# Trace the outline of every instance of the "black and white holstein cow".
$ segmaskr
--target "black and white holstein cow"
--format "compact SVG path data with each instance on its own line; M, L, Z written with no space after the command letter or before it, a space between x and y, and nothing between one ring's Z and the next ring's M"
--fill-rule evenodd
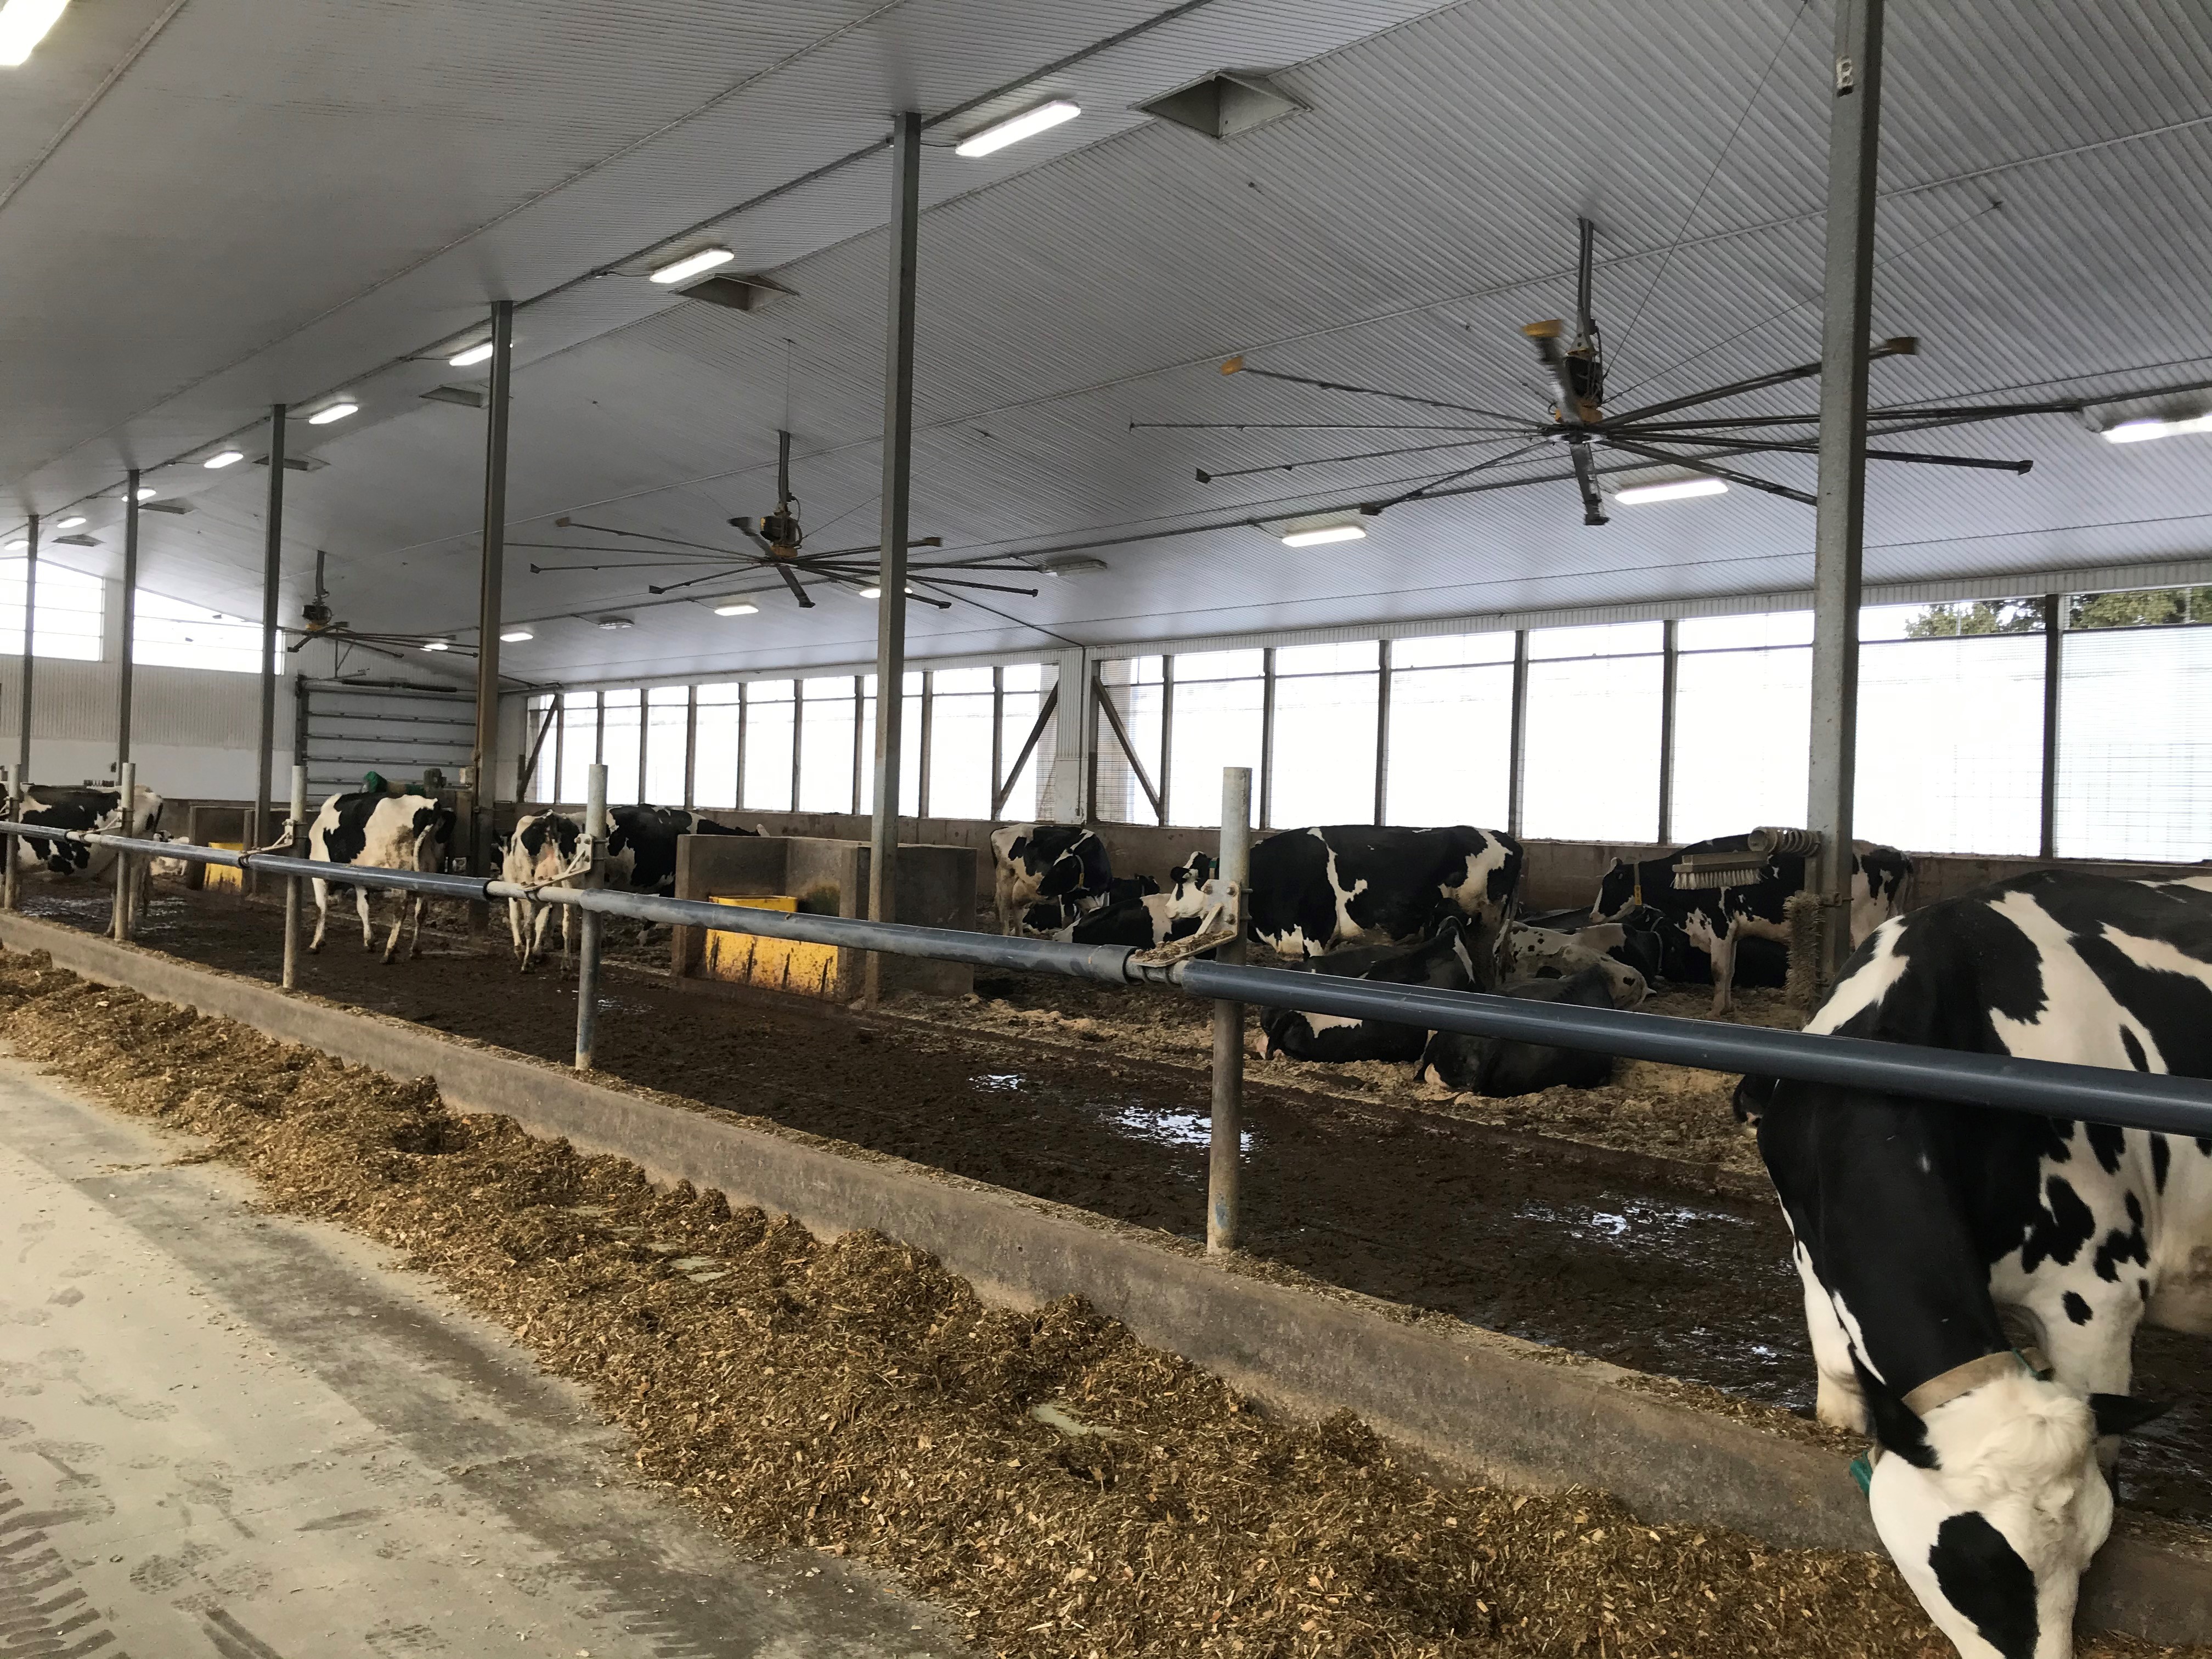
M1503 833L1466 826L1426 829L1352 825L1281 830L1252 846L1246 910L1249 934L1284 956L1311 957L1354 945L1417 943L1431 939L1439 922L1456 916L1474 924L1466 943L1470 952L1494 957L1516 895L1523 860L1519 842ZM1204 885L1214 874L1213 860L1196 854L1189 865L1177 868L1171 896L1179 914L1206 908Z
M1002 935L1019 933L1031 908L1043 902L1060 906L1054 927L1064 925L1070 915L1080 916L1107 904L1113 884L1109 856L1103 842L1095 833L1079 825L1030 823L1005 825L991 834L996 913ZM1053 921L1050 913L1038 921Z
M1418 1059L1430 1037L1424 1027L1285 1008L1262 1009L1257 1050L1261 1057L1340 1063L1364 1060L1406 1062ZM1312 973L1351 977L1377 982L1466 991L1477 988L1477 968L1464 940L1470 924L1454 916L1441 923L1431 940L1412 948L1358 949L1310 958L1307 967Z
M1613 1006L1633 1009L1648 996L1649 984L1645 974L1613 954L1626 946L1626 930L1622 923L1596 924L1572 933L1509 922L1499 958L1508 980L1562 979L1594 969L1602 973L1609 984Z
M1439 1031L1433 1034L1417 1058L1416 1076L1422 1081L1489 1097L1511 1097L1558 1086L1595 1089L1611 1081L1615 1060L1609 1054L1516 1039ZM1602 1008L1617 1006L1613 980L1607 969L1619 963L1590 964L1570 975L1526 980L1504 986L1500 994L1510 997Z
M324 803L308 832L308 859L319 863L426 872L443 872L455 821L455 811L433 797L360 791L334 794ZM392 929L384 952L384 962L404 961L418 942L423 896L395 890ZM335 878L312 878L318 923L308 951L319 953L325 937L331 890L352 885ZM374 934L368 888L353 885L366 949L374 949ZM402 932L411 917L413 927L405 951L401 949Z
M1675 882L1676 867L1686 854L1747 852L1747 835L1707 840L1634 865L1616 858L1601 883L1589 915L1594 922L1615 921L1640 906L1650 908L1686 934L1688 942L1710 958L1716 1015L1730 1011L1735 982L1782 984L1787 961L1781 951L1759 952L1756 963L1741 947L1746 939L1786 942L1785 902L1807 884L1807 860L1798 854L1778 851L1769 855L1755 879L1708 890L1680 888ZM1860 841L1854 843L1850 927L1854 945L1864 939L1881 921L1902 910L1913 866L1910 857L1894 848Z
M610 808L605 878L608 885L666 896L674 896L678 839L688 835L757 836L759 830L722 825L689 810L641 804Z
M1747 1079L1740 1097L1759 1105L1759 1143L1791 1227L1818 1374L1820 1420L1876 1437L1869 1498L1882 1540L1935 1621L1967 1659L2068 1659L2080 1576L2109 1533L2114 1504L2100 1449L2158 1410L2128 1398L2133 1335L2140 1322L2212 1335L2212 1141L1886 1095L1844 1086ZM1990 885L1885 922L1859 947L1810 1031L2130 1070L2212 1079L2212 878L2146 882L2049 870ZM2042 1352L2016 1349L2001 1315L2026 1325Z
M520 817L502 853L501 874L503 880L523 886L575 885L581 877L574 868L584 828L578 819L556 812L545 812ZM510 898L508 904L511 934L521 971L526 973L542 947L552 910L560 911L562 959L567 960L570 951L572 905L544 903L525 898Z
M26 793L19 821L59 830L111 833L143 838L152 836L164 805L163 797L143 785L136 787L127 823L119 808L120 791L91 787L33 786ZM41 870L60 878L88 876L94 879L106 879L118 856L113 848L89 847L80 842L26 836L16 839L15 856L17 871L25 874Z

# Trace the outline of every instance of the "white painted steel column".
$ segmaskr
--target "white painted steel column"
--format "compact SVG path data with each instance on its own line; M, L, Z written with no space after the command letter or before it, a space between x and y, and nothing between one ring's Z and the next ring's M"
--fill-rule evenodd
M282 527L286 471L286 405L273 404L270 418L268 495L265 517L259 708L255 769L257 782L252 819L246 840L249 848L266 843L272 803L271 752L274 737ZM258 880L250 867L241 874L241 892L257 891Z
M906 582L910 500L921 116L909 110L896 116L892 141L894 198L890 226L890 298L884 392L876 678L877 700L868 915L878 921L895 921L907 614ZM862 998L872 1008L880 1000L884 963L880 952L870 952L865 960Z
M117 719L117 757L118 764L131 758L134 685L136 612L141 524L139 496L142 473L136 468L128 473L125 494L125 515Z
M603 918L598 912L587 909L581 914L578 963L575 1069L586 1072L593 1068L597 1005ZM607 770L603 763L594 763L589 767L585 835L590 865L581 881L586 889L596 889L603 885L607 829Z
M299 876L288 876L285 890L282 988L287 991L296 988L303 882ZM307 857L307 837L309 825L307 819L307 771L306 765L295 763L292 769L287 831L291 857Z
M1206 1237L1209 1255L1237 1249L1239 1228L1239 1191L1244 1050L1244 1004L1218 1000L1212 1006L1213 1054ZM1238 936L1216 949L1217 961L1241 963L1244 957L1245 896L1249 870L1252 774L1249 768L1229 767L1223 771L1219 852L1218 889Z
M501 299L492 306L490 343L493 348L486 404L487 418L481 546L477 671L465 846L469 872L483 877L494 873L491 848L496 810L495 770L497 757L505 515L507 477L513 301ZM486 906L471 905L471 932L481 931L486 921ZM647 714L641 692L640 733L641 752L647 736Z
M1881 58L1885 0L1838 0L1832 86L1815 561L1808 825L1823 836L1814 884L1823 908L1822 981L1829 983L1850 950L1849 926L1859 657L1858 630L1864 531L1866 423L1881 87Z
M133 868L133 854L118 850L112 871L115 883L112 909L111 936L118 942L127 942L131 936L131 882ZM133 821L131 807L135 797L136 778L135 763L125 760L118 768L118 799L121 814L120 834L132 836L137 831Z

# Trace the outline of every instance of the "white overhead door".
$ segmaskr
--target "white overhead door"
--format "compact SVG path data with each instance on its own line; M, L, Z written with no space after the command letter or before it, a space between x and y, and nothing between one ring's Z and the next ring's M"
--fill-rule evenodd
M432 767L442 771L446 787L457 787L473 753L475 702L471 690L394 681L331 681L303 678L300 683L300 757L307 767L311 805L335 792L359 787L365 774L373 770L396 782L416 781Z

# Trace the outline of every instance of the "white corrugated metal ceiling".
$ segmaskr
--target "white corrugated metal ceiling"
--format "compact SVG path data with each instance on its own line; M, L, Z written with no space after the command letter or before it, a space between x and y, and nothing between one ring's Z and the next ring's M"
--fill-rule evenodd
M973 110L933 127L926 162L915 530L957 545L1038 549L1106 539L1107 571L912 619L922 656L1793 588L1809 571L1810 510L1742 490L1583 526L1566 484L1467 496L1393 511L1363 543L1293 552L1253 527L1141 541L1159 530L1355 500L1423 471L1424 457L1202 483L1192 473L1330 453L1329 435L1133 431L1132 420L1394 420L1374 401L1217 374L1221 357L1538 415L1546 400L1518 324L1570 309L1575 216L1594 218L1615 395L1664 396L1817 355L1829 7L1792 0L80 0L25 69L0 72L0 285L12 303L0 378L0 474L19 511L85 500L99 547L55 550L66 562L114 568L122 470L137 464L195 512L147 520L147 585L233 611L258 607L262 470L208 473L196 461L273 403L357 397L362 414L291 438L325 465L289 480L286 611L325 547L339 611L360 627L467 629L473 617L483 416L420 393L483 377L440 360L504 295L519 311L510 537L555 543L556 514L727 544L727 518L771 505L775 428L797 433L799 493L818 545L874 538L890 109ZM2073 395L2212 377L2212 15L2194 0L2112 0L2094 9L1965 0L1892 8L1876 332L1920 335L1924 355L1875 367L1878 396ZM2065 416L1927 437L1924 447L2034 459L2032 476L1881 469L1870 506L1869 579L1901 580L2212 555L2212 441L2109 447ZM560 556L519 545L507 567L507 611L538 634L507 657L514 673L544 680L853 660L866 653L873 607L834 592L801 613L775 587L741 620L643 592L651 573L530 574ZM1145 118L1131 106L1221 68L1271 70L1308 111L1222 143ZM677 299L643 280L656 258L708 240L795 292L750 314ZM951 156L951 137L1050 93L1083 103L1081 119L980 163ZM1809 407L1802 386L1746 402L1745 410ZM615 607L639 625L608 635L584 619ZM1762 466L1807 485L1809 459Z

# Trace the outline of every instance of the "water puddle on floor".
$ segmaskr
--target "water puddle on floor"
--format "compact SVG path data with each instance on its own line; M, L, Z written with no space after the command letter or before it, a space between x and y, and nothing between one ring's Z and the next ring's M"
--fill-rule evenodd
M1146 1146L1177 1150L1207 1148L1211 1143L1210 1114L1165 1107L1136 1097L1073 1093L1017 1073L984 1073L972 1075L971 1081L978 1089L994 1093L1024 1095L1043 1105L1074 1113L1123 1138ZM1240 1134L1240 1149L1249 1156L1257 1144L1253 1130L1247 1128Z

